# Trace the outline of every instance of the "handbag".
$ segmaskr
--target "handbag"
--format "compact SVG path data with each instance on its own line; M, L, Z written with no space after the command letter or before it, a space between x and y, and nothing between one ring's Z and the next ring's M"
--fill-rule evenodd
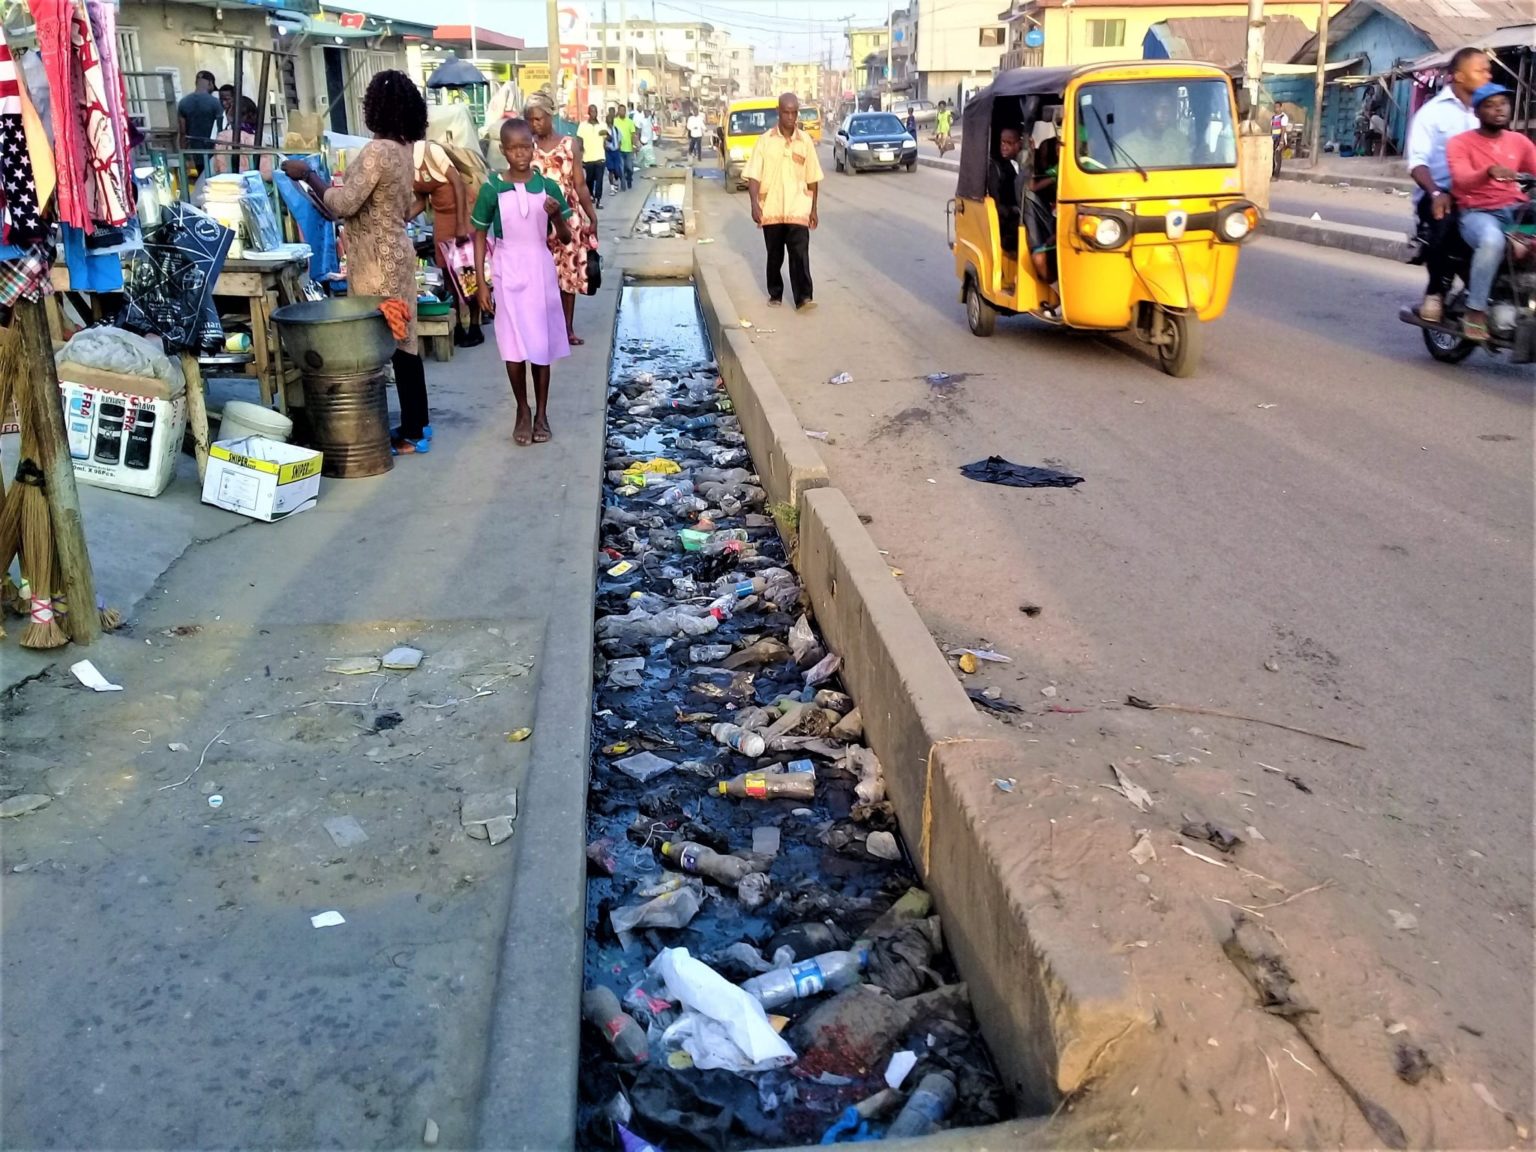
M586 265L586 283L584 294L588 296L594 296L601 287L602 282L601 267L601 256L599 250L593 249L588 251Z

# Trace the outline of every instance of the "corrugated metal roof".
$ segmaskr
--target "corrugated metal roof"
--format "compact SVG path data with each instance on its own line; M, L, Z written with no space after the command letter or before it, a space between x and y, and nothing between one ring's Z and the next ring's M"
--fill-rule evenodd
M1159 36L1173 58L1205 61L1229 69L1243 65L1246 55L1247 19L1241 16L1185 17L1167 19L1153 25L1151 31ZM1301 20L1293 16L1281 15L1267 17L1265 31L1265 60L1289 60L1312 34Z
M1329 45L1335 44L1379 11L1393 15L1421 33L1434 48L1443 51L1469 44L1497 29L1530 23L1533 0L1353 0L1344 10L1332 18L1329 27ZM1291 58L1298 63L1316 62L1315 35Z

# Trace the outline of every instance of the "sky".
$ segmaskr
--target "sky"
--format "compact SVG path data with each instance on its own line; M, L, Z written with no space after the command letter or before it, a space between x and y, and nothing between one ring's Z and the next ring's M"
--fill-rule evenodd
M626 0L629 19L650 19L654 6L656 20L664 22L702 19L753 45L757 63L781 59L824 59L830 42L834 66L846 67L847 56L843 30L845 16L855 27L884 25L887 12L887 0ZM429 7L438 23L469 23L523 38L530 47L547 45L545 0L435 0ZM424 21L422 0L360 0L359 9L395 18ZM620 20L621 0L559 0L560 6L584 8L589 22L601 22L605 6L610 23Z

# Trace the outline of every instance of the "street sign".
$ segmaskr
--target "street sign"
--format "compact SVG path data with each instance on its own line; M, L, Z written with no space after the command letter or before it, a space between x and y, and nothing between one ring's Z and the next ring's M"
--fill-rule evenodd
M1044 42L1044 34L1042 29L1038 27L1032 27L1027 30L1024 40L1026 47L1033 48L1038 48L1042 46Z

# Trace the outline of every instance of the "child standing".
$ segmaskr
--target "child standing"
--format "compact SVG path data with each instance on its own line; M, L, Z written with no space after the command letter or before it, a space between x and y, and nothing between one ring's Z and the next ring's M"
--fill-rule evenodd
M547 414L551 362L570 354L556 268L547 241L550 230L565 244L572 240L568 220L573 214L558 185L533 170L534 142L531 130L524 119L507 119L500 126L500 147L509 167L504 176L493 173L481 189L472 213L479 304L485 313L494 316L494 332L517 404L514 441L518 445L547 442L551 437ZM527 395L526 366L531 364L537 412L530 411ZM491 282L486 279L486 254L490 250Z

